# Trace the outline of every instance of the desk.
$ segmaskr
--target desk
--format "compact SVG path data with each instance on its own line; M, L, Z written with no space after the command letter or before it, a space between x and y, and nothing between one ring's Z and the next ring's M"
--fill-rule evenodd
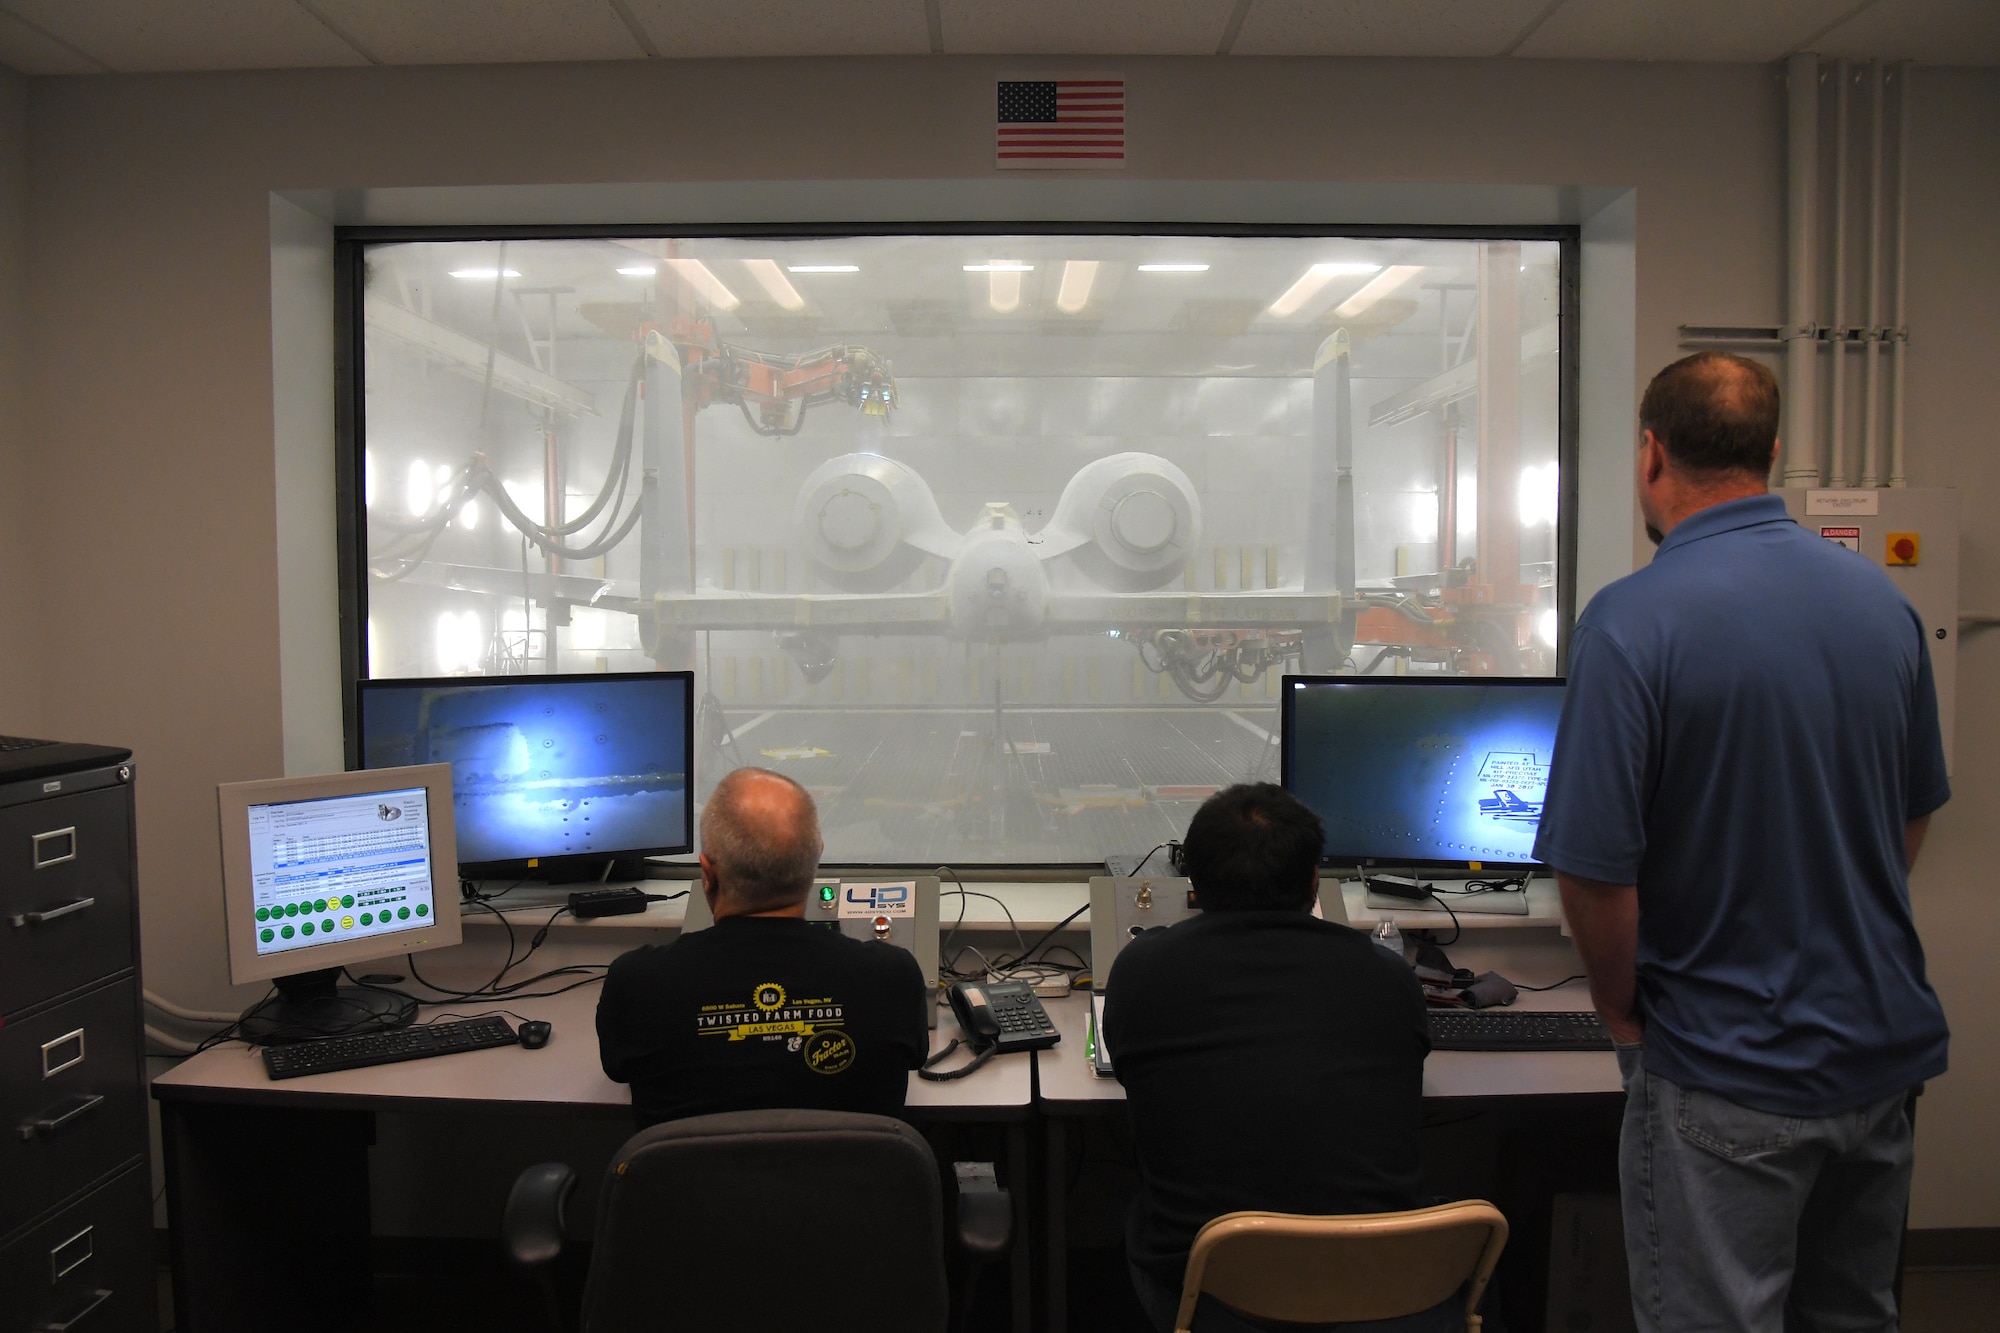
M553 1037L543 1049L498 1048L272 1082L257 1052L233 1043L191 1058L152 1083L161 1106L177 1327L183 1333L299 1327L306 1312L335 1307L365 1289L370 1225L366 1157L376 1111L630 1117L629 1089L603 1076L593 1021L599 987L590 985L558 996L504 1001L508 1011L553 1023ZM1032 1113L1033 1061L1013 1056L994 1060L964 1080L937 1084L911 1077L908 1104L912 1120L1005 1122L1016 1227L1011 1266L1016 1333L1030 1327L1031 1273L1028 1122ZM490 978L492 969L426 967L426 976L445 985L469 986ZM943 1011L932 1043L935 1051L960 1033L953 1017ZM498 1008L496 1001L464 1003L467 1014Z
M1066 1238L1067 1172L1065 1137L1059 1118L1122 1113L1124 1091L1114 1078L1097 1076L1086 1055L1091 998L1081 992L1044 1004L1064 1038L1059 1045L1036 1053L1037 1101L1045 1119L1044 1233L1046 1249L1046 1333L1065 1333L1067 1314ZM1566 1096L1623 1097L1615 1055L1609 1052L1434 1052L1427 1058L1423 1083L1426 1101L1464 1102L1471 1099ZM1561 1011L1589 1007L1588 993L1578 986L1540 993L1522 992L1515 1008ZM1471 958L1478 951L1468 948L1464 953L1476 966L1490 965Z

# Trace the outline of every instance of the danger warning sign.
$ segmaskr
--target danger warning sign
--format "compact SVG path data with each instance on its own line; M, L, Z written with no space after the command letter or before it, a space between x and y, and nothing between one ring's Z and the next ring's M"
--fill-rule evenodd
M1857 527L1835 526L1820 526L1819 531L1820 537L1859 553L1861 549L1861 529Z

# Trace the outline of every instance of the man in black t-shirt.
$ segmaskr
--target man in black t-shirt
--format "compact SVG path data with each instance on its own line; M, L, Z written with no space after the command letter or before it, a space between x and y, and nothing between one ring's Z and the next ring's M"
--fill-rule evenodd
M1189 1249L1198 1230L1214 1217L1241 1209L1317 1215L1396 1211L1424 1206L1419 1139L1422 1073L1429 1044L1422 992L1409 967L1360 932L1313 916L1323 832L1320 820L1294 797L1272 784L1233 785L1207 801L1192 819L1183 845L1184 867L1202 912L1172 927L1146 932L1121 951L1109 975L1104 1021L1105 1039L1128 1097L1141 1185L1128 1223L1128 1257L1136 1292L1155 1324L1171 1330ZM1450 1302L1421 1316L1343 1328L1450 1328L1457 1308ZM1205 1298L1195 1320L1197 1333L1247 1327L1226 1308Z
M796 782L764 769L744 768L719 782L701 815L702 889L713 912L714 926L666 945L641 947L617 958L606 977L596 1016L602 1066L609 1078L630 1084L640 1127L676 1118L738 1109L813 1108L901 1115L909 1075L928 1051L927 1007L932 999L919 966L907 951L886 944L858 941L802 917L823 845L812 799Z

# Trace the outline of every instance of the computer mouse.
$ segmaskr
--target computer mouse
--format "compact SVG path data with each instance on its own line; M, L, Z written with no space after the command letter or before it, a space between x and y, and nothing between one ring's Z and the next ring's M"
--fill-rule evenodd
M518 1032L520 1045L527 1049L539 1049L547 1044L552 1034L552 1023L541 1020L528 1020L521 1023Z

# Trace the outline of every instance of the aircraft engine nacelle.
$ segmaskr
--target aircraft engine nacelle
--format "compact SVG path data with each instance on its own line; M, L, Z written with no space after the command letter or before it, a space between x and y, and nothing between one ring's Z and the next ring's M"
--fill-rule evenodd
M928 484L916 472L897 460L873 454L855 453L834 457L813 470L802 485L795 509L795 525L805 549L823 576L837 587L851 592L881 592L893 587L912 572L927 554L950 558L960 538L944 522Z
M1050 521L1039 537L1046 556L1066 558L1098 585L1120 591L1150 591L1164 586L1181 573L1200 540L1201 504L1190 479L1178 466L1160 456L1139 452L1127 452L1095 460L1077 472L1066 485Z

